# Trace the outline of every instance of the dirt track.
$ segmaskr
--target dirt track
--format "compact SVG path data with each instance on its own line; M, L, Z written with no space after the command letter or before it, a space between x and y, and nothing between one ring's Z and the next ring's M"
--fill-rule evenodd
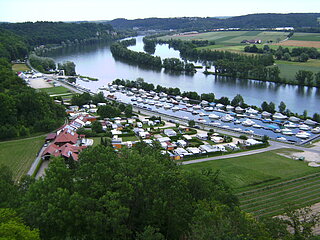
M305 47L311 47L320 48L320 41L304 41L290 40L286 40L288 41L284 41L280 43L274 44L275 45L288 46Z

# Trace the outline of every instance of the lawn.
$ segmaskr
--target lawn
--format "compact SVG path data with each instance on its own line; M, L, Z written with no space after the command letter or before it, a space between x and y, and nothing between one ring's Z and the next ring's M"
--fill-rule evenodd
M37 154L44 142L45 137L43 136L33 138L29 139L14 140L10 141L0 142L0 164L7 165L11 169L13 173L14 179L18 180L21 176L27 173L36 157Z
M320 72L320 60L317 60L311 59L306 62L296 62L280 61L276 61L276 65L279 67L280 71L280 77L282 78L291 79L295 79L295 77L296 73L300 70L304 70L311 71L315 74L315 73Z
M62 96L71 94L71 91L69 89L62 86L57 86L59 87L44 88L38 89L41 91L45 92L50 95L56 95L58 94Z
M227 159L210 161L182 166L187 170L196 170L198 171L204 169L220 170L221 177L238 192L243 190L245 188L256 188L261 184L281 181L313 173L320 170L308 167L306 163L292 160L286 157L279 155L274 151L245 156Z
M25 64L21 64L21 63L19 64L14 64L12 65L12 69L14 72L18 72L27 71L31 69Z

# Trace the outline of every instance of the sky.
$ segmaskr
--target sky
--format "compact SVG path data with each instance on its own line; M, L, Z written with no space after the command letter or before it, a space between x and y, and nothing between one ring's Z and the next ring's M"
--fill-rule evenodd
M257 13L288 13L297 12L301 13L312 12L320 12L320 5L319 0L270 0L266 1L248 0L156 0L67 0L0 0L0 21L14 22L35 21L68 21L91 20L111 20L117 18L124 18L131 19L153 17L204 17L227 16L236 16Z

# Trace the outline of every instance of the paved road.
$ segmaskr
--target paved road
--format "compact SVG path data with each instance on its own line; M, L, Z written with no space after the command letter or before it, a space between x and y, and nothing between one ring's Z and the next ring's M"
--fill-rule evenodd
M38 154L35 160L32 165L27 174L28 175L32 176L35 172L36 169L38 165L41 160L41 156L46 147L43 145Z

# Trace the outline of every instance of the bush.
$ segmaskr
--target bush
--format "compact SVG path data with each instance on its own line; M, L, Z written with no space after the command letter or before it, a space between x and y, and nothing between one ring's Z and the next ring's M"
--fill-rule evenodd
M243 140L247 140L249 138L245 135L240 135L239 138Z

